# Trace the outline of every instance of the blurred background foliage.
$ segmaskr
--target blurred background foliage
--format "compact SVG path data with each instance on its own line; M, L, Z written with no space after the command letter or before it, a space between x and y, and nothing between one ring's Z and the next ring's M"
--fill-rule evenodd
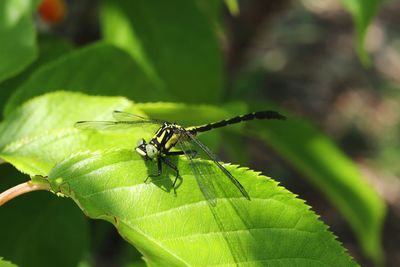
M399 134L400 34L398 30L400 5L399 1L385 1L384 6L379 0L273 1L254 0L244 1L224 1L176 0L172 1L72 0L17 1L5 0L0 3L0 105L6 118L18 106L32 97L60 89L103 95L123 95L137 102L169 101L195 104L218 104L233 115L273 105L291 118L285 126L255 127L246 134L246 140L234 133L225 133L220 155L225 160L251 167L279 180L282 185L305 200L338 237L361 266L374 266L383 262L388 266L398 266L400 262L398 247L400 240L400 201ZM25 197L33 198L28 203L46 202L49 206L39 212L26 207L22 198L0 211L2 229L10 229L8 235L0 234L0 240L18 239L21 244L27 243L25 234L16 238L18 215L28 213L35 228L26 228L38 250L48 250L51 241L33 236L42 219L52 221L55 227L65 229L61 248L72 251L66 266L141 266L140 255L122 240L111 226L103 222L85 220L71 201L48 199L39 194ZM39 252L21 253L28 248L21 245L18 249L0 248L0 255L22 266L27 262L45 266ZM192 123L206 121L195 107L193 112L188 112L188 105L169 110L165 105L162 110L141 103L144 113L157 118L176 118L177 114L200 114ZM2 180L1 190L27 178L9 166L1 165ZM65 226L56 213L62 207L74 219ZM76 248L68 229L85 238ZM56 230L45 226L46 236L51 238ZM54 246L52 255L63 262ZM387 206L386 219L384 205L381 198ZM213 116L220 117L217 109Z

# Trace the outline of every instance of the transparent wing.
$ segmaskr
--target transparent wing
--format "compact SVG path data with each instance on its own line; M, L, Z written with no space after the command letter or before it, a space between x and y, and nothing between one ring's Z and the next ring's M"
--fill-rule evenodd
M204 162L198 161L195 158L195 154L192 152L197 151L196 148L191 141L190 137L186 135L186 132L182 132L179 139L177 143L178 147L182 150L189 161L192 170L197 183L201 191L206 199L212 206L216 206L216 194L214 186L212 182L212 172L209 168Z
M146 125L152 125L156 124L152 121L147 120L140 120L136 121L80 121L76 122L74 126L79 129L83 129L102 130L112 130L125 129L135 127L142 127Z
M75 123L75 127L81 129L109 130L118 129L122 129L149 125L153 124L154 125L161 125L164 121L150 119L140 116L125 112L121 111L113 111L113 116L116 121L80 121Z
M184 135L191 141L197 145L218 167L229 179L239 190L243 196L250 200L250 197L245 189L235 177L225 168L219 163L216 155L212 152L191 133L187 131L184 131Z
M161 124L164 122L160 120L150 119L137 115L136 115L126 112L116 110L114 111L113 112L113 116L116 121L121 122L133 122L144 121L148 123Z
M217 169L212 162L206 161L197 162L190 157L191 153L185 153L189 159L198 184L205 197L210 205L210 210L221 234L231 254L236 262L245 262L247 259L242 258L241 255L246 255L246 249L242 246L238 246L243 240L240 234L232 233L232 225L226 224L227 216L232 217L234 221L244 226L248 229L254 228L254 225L250 223L246 220L249 215L248 207L244 201L235 201L237 197L244 196L248 199L250 199L248 194L241 184L219 163L216 156L192 134L183 129L181 134L184 138L179 139L177 145L181 145L183 151L188 151L183 148L190 149L197 149L202 155L212 160L218 167ZM218 178L215 172L220 173L218 168L224 173L235 186L231 185L227 179L214 179ZM223 199L219 199L221 205L216 208L217 200L216 196L222 195ZM211 167L209 170L206 166ZM186 143L189 146L186 148Z

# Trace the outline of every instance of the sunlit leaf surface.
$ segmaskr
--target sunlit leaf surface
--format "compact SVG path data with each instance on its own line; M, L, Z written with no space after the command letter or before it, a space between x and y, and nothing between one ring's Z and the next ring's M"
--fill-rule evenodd
M252 266L277 266L355 266L334 237L303 202L269 178L261 176L250 170L233 166L226 166L235 177L239 179L252 197L250 202L234 190L230 190L232 186L223 174L214 166L210 178L221 187L216 187L219 196L216 207L210 206L198 188L189 165L183 158L176 161L181 173L182 178L175 195L171 186L175 174L166 170L163 176L148 183L143 182L150 173L155 171L154 162L145 162L130 150L114 150L110 151L79 154L65 160L56 166L49 175L49 180L54 191L59 192L71 197L89 217L103 219L113 223L123 237L140 250L150 265L175 266L185 266L233 265L237 263ZM201 161L197 164L212 164L212 162Z
M82 120L112 120L112 111L128 109L134 113L139 113L132 105L130 101L121 97L91 97L78 93L57 92L41 97L35 98L27 102L4 120L0 125L0 157L4 160L10 162L21 171L30 175L46 175L55 164L74 153L81 151L103 149L116 147L133 148L139 138L152 136L153 132L149 132L147 136L143 133L138 133L133 130L101 132L93 131L82 131L74 127L75 122Z

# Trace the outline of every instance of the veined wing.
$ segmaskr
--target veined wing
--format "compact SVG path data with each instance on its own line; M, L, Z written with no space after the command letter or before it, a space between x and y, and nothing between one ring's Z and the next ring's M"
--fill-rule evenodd
M135 127L142 127L146 125L152 125L156 124L152 121L148 121L143 120L139 121L80 121L76 122L74 126L79 129L83 129L102 130L112 130L125 129Z
M130 128L134 127L150 125L160 125L164 122L157 120L153 120L129 113L121 111L114 111L113 116L117 121L79 121L75 123L75 127L81 129L109 130L113 130Z
M214 186L212 182L212 172L204 162L198 162L194 159L195 155L192 153L197 151L196 148L192 145L190 137L185 134L187 132L181 132L177 143L178 147L182 150L189 161L190 166L192 170L197 183L206 200L213 206L215 206L217 201L216 200L216 194Z
M193 148L197 149L214 162L218 167L229 179L235 186L228 184L227 179L217 179L215 171L219 173L218 169L213 166L214 164L208 161L202 161L197 164L189 157L190 162L194 165L193 171L195 174L196 180L205 197L210 205L210 210L223 239L224 239L228 249L236 262L245 262L239 255L245 255L246 249L241 246L235 245L240 243L242 239L240 235L232 234L231 227L225 223L227 214L234 216L234 220L249 229L254 228L254 226L247 222L248 211L243 203L239 203L230 198L240 196L240 193L250 200L250 198L248 194L241 184L233 177L231 173L222 166L218 161L216 156L192 134L184 128L181 132L183 142L178 141L178 144L191 144ZM216 193L220 194L225 199L220 199L222 209L215 207L217 203ZM214 167L210 169L203 168L203 166ZM200 175L204 172L208 175ZM187 157L189 155L185 153ZM241 192L239 193L237 189Z
M149 123L160 124L164 123L162 122L164 121L154 119L150 119L137 115L122 111L115 110L114 112L113 110L113 115L114 119L118 122L130 122L145 121Z
M245 189L235 177L224 167L220 164L218 160L216 155L212 152L202 143L192 134L188 131L184 131L184 134L204 152L218 167L229 179L239 190L243 196L250 200L250 197Z

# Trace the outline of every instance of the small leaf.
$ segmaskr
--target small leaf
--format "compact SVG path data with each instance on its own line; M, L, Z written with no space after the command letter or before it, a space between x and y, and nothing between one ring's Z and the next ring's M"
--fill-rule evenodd
M97 43L87 47L77 50L42 67L35 71L25 83L20 86L7 103L5 109L6 116L19 105L31 98L45 93L62 89L63 90L78 91L95 94L112 95L123 95L139 101L149 101L155 99L171 99L167 92L161 89L148 79L146 75L134 61L123 51L111 45L101 43Z
M272 180L247 169L226 165L228 169L243 185L253 198L250 202L237 192L224 196L220 194L216 207L210 207L197 186L188 162L182 157L173 162L179 167L182 178L175 195L171 186L174 173L166 170L161 177L149 183L142 182L154 169L154 162L146 162L130 150L113 150L78 154L61 162L49 173L49 180L54 190L72 198L89 217L107 220L115 225L121 235L129 242L137 247L150 266L180 266L184 265L197 266L249 264L255 265L276 264L287 266L356 266L334 237L309 209L304 203ZM220 181L222 188L233 186L215 165L206 161L198 161L198 164L207 164L211 170L213 181Z
M0 258L0 267L16 267L18 266L10 262L5 260L1 257Z
M355 23L356 28L357 32L357 52L360 59L365 65L369 64L369 59L364 47L365 39L368 27L375 15L378 9L382 2L382 0L339 0L342 4L351 14Z
M150 1L131 1L118 0L114 1L103 1L101 20L104 38L109 42L128 51L133 58L140 64L152 81L166 89L180 101L191 102L215 102L221 95L223 88L223 62L222 53L219 47L216 36L208 19L199 9L194 0Z
M230 13L234 16L238 16L240 14L239 3L238 5L238 0L225 0L226 5Z
M37 55L36 38L36 31L33 24L32 15L36 10L39 0L1 0L0 5L0 82L16 74L22 70L34 60Z
M3 110L3 107L9 97L21 84L25 82L34 71L42 65L55 59L72 50L72 44L65 40L57 38L47 37L39 38L39 54L36 60L23 71L18 74L18 75L6 80L0 84L0 109Z

